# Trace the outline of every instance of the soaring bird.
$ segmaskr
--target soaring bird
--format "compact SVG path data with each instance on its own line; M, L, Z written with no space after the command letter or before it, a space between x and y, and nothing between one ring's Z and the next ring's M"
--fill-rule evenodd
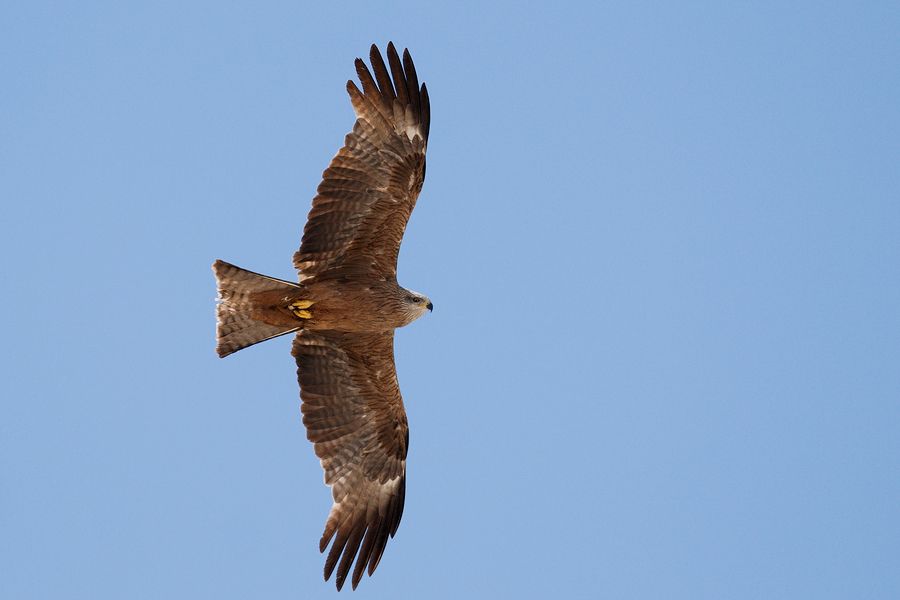
M322 175L293 263L300 276L297 283L258 274L217 259L213 266L219 293L217 309L217 352L220 358L262 341L295 332L292 350L297 366L303 421L334 498L319 545L321 553L331 544L324 566L325 581L336 571L336 586L340 591L353 565L352 586L355 590L365 569L371 576L381 560L388 538L396 533L404 508L408 426L393 359L394 329L409 324L434 308L429 297L402 287L397 283L397 262L402 236L423 185L431 108L425 84L420 85L408 50L401 57L391 42L387 47L388 68L375 44L370 48L371 71L359 57L354 61L362 90L351 80L346 85L357 118L342 147Z

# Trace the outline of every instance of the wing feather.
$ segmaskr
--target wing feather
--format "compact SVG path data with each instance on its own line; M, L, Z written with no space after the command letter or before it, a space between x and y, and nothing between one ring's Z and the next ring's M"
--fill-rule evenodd
M403 71L405 75L408 96L413 113L417 114L421 114L421 109L420 90L416 71L408 49L404 49L403 56Z
M428 139L430 128L430 103L426 85L423 83L421 87L421 112L423 120L423 127L425 141ZM424 177L424 171L423 173L423 179Z
M410 103L409 93L405 76L399 56L393 43L389 42L387 48L387 54L394 86L394 90L396 93L396 98L401 106L406 106Z
M370 59L378 84L384 106L388 108L393 105L393 101L396 97L391 78L380 52L374 43L370 49Z
M324 172L310 211L299 250L293 256L301 280L364 272L382 278L396 278L396 264L402 237L424 181L426 148L430 123L430 105L424 83L420 86L413 62L408 51L404 50L402 61L393 44L389 43L387 49L389 70L377 47L373 45L370 54L372 72L360 58L354 63L363 90L350 80L347 88L357 119L343 146Z
M393 333L363 334L339 332L319 332L304 330L296 336L293 347L301 390L303 421L323 468L325 481L332 489L333 502L320 543L322 553L331 544L325 563L324 574L326 581L334 572L338 590L342 587L356 560L351 580L354 590L367 566L370 576L377 567L389 537L393 537L401 520L405 498L406 459L408 444L408 425L397 381L393 357Z

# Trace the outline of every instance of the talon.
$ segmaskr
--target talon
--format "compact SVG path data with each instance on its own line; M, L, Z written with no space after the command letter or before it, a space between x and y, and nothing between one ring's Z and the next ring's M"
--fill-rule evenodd
M312 319L312 313L308 310L315 302L308 300L297 300L289 305L289 308L294 315L302 319Z

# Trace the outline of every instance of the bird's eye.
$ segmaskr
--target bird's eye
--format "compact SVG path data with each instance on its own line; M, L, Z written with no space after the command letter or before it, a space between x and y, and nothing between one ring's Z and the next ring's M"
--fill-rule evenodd
M421 298L417 297L413 297L412 300L415 303L419 303L421 302Z

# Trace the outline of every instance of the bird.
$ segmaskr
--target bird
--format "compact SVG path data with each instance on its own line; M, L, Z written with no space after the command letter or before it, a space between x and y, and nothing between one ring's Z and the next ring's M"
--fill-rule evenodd
M406 460L409 441L408 422L398 383L393 354L394 331L433 311L433 303L426 295L401 287L397 281L397 259L404 232L423 185L430 123L430 101L425 83L420 84L410 53L405 48L401 57L391 41L386 48L387 65L375 44L370 49L371 70L360 57L354 62L362 90L351 79L346 86L357 119L325 171L312 203L293 264L298 273L297 283L267 276L218 260L212 265L218 289L216 351L221 358L268 339L294 333L292 354L296 360L303 422L332 493L333 502L318 547L322 554L330 544L324 567L325 582L334 573L338 591L352 571L352 589L356 589L365 570L371 576L379 564L389 538L394 537L402 517L406 490Z

